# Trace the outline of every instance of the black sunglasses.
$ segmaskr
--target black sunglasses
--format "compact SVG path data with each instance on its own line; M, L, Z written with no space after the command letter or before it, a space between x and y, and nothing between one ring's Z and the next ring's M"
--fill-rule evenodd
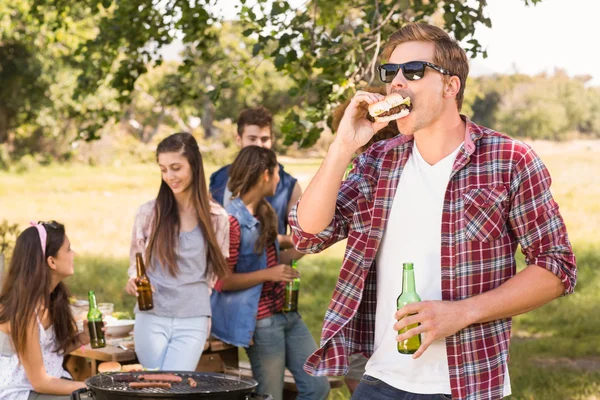
M432 63L423 61L413 61L401 64L385 64L378 66L380 80L386 83L391 83L400 69L406 79L412 81L423 78L425 71L425 67L429 67L444 75L452 75L449 71Z

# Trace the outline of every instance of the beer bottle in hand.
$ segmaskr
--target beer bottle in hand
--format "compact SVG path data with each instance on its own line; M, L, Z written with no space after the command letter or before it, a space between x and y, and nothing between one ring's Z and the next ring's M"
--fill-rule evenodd
M285 290L285 299L283 309L284 312L296 312L298 309L298 299L300 284L300 277L295 277L292 282L287 282ZM292 268L297 270L297 264L296 260L292 260Z
M97 306L96 297L94 291L90 290L88 293L89 303L89 311L87 315L88 324L90 339L90 344L92 348L101 348L106 346L106 342L104 332L102 329L103 327L102 313L100 311Z
M153 298L150 280L146 273L142 255L139 251L136 255L136 260L137 274L136 283L138 295L138 306L141 311L147 311L153 309Z
M413 263L403 263L403 275L402 292L397 299L397 309L399 309L405 305L421 301L421 297L416 293ZM421 344L421 339L420 334L412 337L397 344L398 352L404 354L413 354L417 351ZM399 335L404 333L410 329L416 328L419 324L413 324L397 332Z

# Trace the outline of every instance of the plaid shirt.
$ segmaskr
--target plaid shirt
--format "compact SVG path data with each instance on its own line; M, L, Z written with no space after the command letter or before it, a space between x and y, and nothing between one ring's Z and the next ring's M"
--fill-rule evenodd
M564 294L572 293L576 282L575 259L562 217L550 191L551 178L545 166L530 147L507 136L477 125L463 117L466 123L465 140L454 163L443 204L441 255L442 298L446 301L455 301L478 295L498 287L516 274L515 252L520 243L528 265L536 265L550 271L560 278L564 285ZM348 355L359 352L369 357L373 354L376 304L376 254L382 239L402 170L412 152L413 136L400 136L377 143L355 160L353 169L338 193L335 215L329 226L316 235L303 232L298 224L296 206L290 215L294 242L298 250L308 253L317 253L340 240L348 238L343 264L323 325L320 349L310 356L303 368L312 375L342 375L348 373ZM473 324L446 338L446 345L453 399L502 399L505 368L508 360L511 318L483 323Z

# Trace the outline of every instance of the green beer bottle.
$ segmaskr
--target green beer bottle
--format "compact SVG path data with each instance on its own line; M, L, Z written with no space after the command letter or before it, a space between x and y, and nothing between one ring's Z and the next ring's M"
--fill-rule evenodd
M96 298L94 291L90 290L88 293L89 303L89 311L87 315L88 324L90 339L90 344L92 348L101 348L106 346L106 342L105 337L103 329L102 331L103 325L102 314L98 308Z
M405 305L421 301L421 297L416 293L413 263L403 263L403 281L402 292L397 299L397 309L399 309ZM419 334L397 344L398 352L402 354L413 354L417 351L421 344L421 338ZM404 333L410 329L416 328L419 324L413 324L397 332L399 335Z
M285 290L285 299L283 309L284 312L296 312L298 309L298 299L300 284L300 278L296 277L298 278L294 278L292 282L287 282ZM292 268L297 270L297 264L296 260L292 260Z

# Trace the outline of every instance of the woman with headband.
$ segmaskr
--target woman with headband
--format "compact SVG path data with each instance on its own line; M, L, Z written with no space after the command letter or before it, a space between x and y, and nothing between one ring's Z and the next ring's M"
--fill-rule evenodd
M62 281L74 273L73 260L75 254L71 247L63 225L53 221L34 224L23 231L17 239L7 275L4 282L0 296L0 398L6 400L51 400L68 399L70 393L86 386L83 382L72 381L70 375L62 367L64 355L90 342L88 330L78 334L75 322L69 306L69 292Z

